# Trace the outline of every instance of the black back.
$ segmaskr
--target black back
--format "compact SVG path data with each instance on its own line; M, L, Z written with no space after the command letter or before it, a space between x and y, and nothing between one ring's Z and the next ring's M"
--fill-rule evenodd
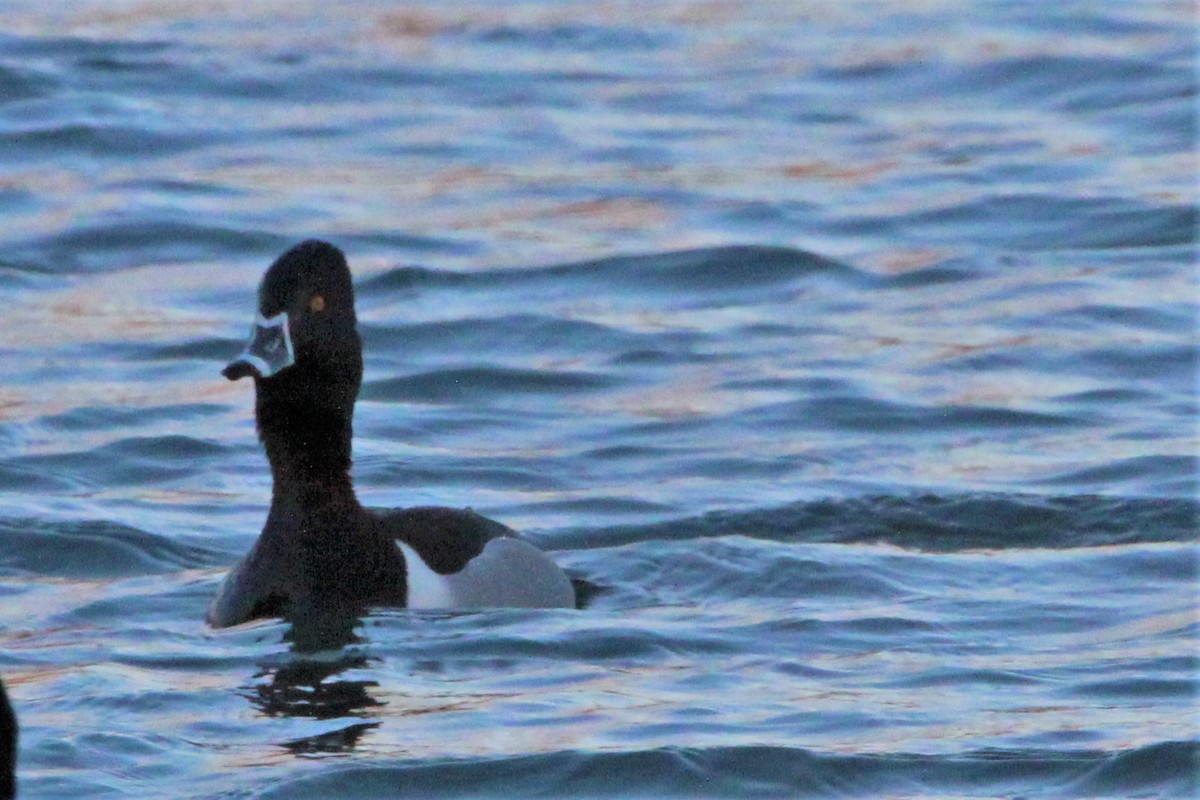
M387 536L399 540L412 547L433 570L440 574L453 574L465 568L469 561L479 555L488 541L499 536L516 536L515 532L503 525L480 515L469 509L454 509L442 507L414 507L377 512Z

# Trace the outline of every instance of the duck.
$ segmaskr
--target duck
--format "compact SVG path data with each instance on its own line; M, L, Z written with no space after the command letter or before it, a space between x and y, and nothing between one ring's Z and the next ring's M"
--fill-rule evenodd
M223 628L266 617L297 621L361 615L376 607L441 610L500 608L576 608L574 584L551 557L507 526L468 509L427 506L368 510L357 499L351 476L352 420L363 371L362 343L358 333L352 277L343 251L328 242L310 238L285 251L267 269L259 286L257 312L246 347L221 372L229 380L253 379L256 429L271 469L272 495L264 526L254 545L227 573L207 610L206 619L213 628Z

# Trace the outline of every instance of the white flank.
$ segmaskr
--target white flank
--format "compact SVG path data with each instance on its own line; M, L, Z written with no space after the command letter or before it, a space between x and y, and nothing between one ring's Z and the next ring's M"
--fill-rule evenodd
M407 607L414 609L446 609L455 607L454 596L446 577L433 571L410 546L402 542L396 541L405 559L407 584Z

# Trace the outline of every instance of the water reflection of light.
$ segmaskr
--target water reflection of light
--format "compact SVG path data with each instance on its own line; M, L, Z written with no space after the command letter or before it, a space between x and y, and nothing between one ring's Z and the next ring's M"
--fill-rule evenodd
M214 378L209 380L147 382L143 380L124 382L77 380L43 381L33 384L7 387L0 396L0 422L27 422L37 419L57 416L78 409L109 407L124 409L151 408L184 404L210 402L237 403L240 394L239 387ZM194 421L177 423L181 426L196 425ZM72 437L83 436L78 431Z
M91 343L139 341L143 342L170 341L219 334L224 325L211 315L188 309L171 300L199 290L215 290L244 283L244 279L230 270L213 265L195 263L186 265L153 265L70 279L67 288L46 291L17 293L6 313L6 323L0 331L0 347L41 349Z

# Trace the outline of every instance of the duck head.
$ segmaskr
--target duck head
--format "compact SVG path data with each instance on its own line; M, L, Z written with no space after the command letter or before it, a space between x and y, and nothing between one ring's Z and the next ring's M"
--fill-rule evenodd
M274 467L323 459L337 470L349 464L350 420L362 377L362 348L357 330L352 283L345 256L338 248L324 241L308 240L288 250L269 267L260 284L257 314L246 348L223 369L222 374L231 381L252 377L256 388L256 416L260 434Z
M266 272L260 286L258 312L246 348L221 371L229 381L251 376L257 381L266 381L293 369L342 382L361 380L361 343L357 334L352 283L345 257L337 247L323 241L308 240L292 248L279 257Z

